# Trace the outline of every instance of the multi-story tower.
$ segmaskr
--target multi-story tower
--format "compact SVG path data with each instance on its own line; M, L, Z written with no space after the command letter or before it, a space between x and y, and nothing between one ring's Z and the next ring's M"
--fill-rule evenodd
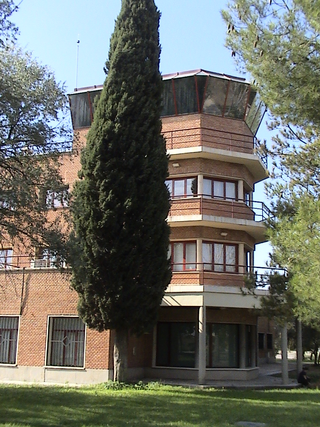
M133 378L182 378L204 382L211 379L249 379L258 375L258 347L257 314L251 309L259 304L252 296L244 296L241 290L246 272L253 270L255 245L265 240L265 216L268 212L263 203L253 201L254 184L267 177L266 163L257 150L255 137L263 112L255 92L244 79L199 70L164 76L163 111L162 123L169 156L169 174L167 182L172 201L168 221L171 227L170 252L173 274L160 309L158 323L152 334L129 338L129 375ZM0 251L0 290L3 289L0 307L0 379L64 382L97 382L112 378L112 333L90 331L77 316L77 294L69 288L69 275L57 271L47 252L38 248L32 258L9 244ZM94 98L100 94L101 87L78 89L70 95L72 121L78 143L85 144L85 138L93 118ZM61 170L66 186L72 187L80 167L79 156L75 152L62 154ZM50 208L68 209L60 204L61 198L49 192Z

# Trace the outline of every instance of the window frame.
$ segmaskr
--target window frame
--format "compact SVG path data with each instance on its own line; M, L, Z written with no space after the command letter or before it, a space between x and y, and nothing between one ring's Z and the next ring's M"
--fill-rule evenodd
M20 316L11 316L1 315L0 318L0 365L5 365L16 366L17 364L18 346L19 338L20 320ZM9 339L6 339L6 341L9 341L7 358L7 362L2 360L2 350L3 352L2 345L3 341L2 336L3 330L9 331ZM10 327L5 328L1 326L1 319L15 319L16 323L15 328L8 328ZM13 361L10 363L10 357L14 351ZM12 338L12 332L15 332L15 337Z
M170 242L169 247L170 248L169 255L171 258L171 264L172 272L176 272L195 271L197 270L197 244L195 240L191 240L193 241L176 241ZM182 263L176 263L174 262L175 250L174 245L178 245L176 244L182 244L183 246ZM194 245L195 253L195 258L194 263L192 260L191 262L187 261L187 245L192 245L190 244ZM174 266L178 266L181 265L182 269L180 270L175 268ZM194 268L187 268L188 265L194 265Z
M203 267L205 271L211 271L217 273L237 274L239 271L239 245L235 243L212 241L207 241L203 240L202 243L202 261ZM219 263L215 261L215 255L214 246L216 245L222 245L223 249L223 263ZM204 261L203 254L204 253L203 248L204 243L212 246L211 251L212 258L210 263ZM235 250L235 264L226 264L227 253L226 248L233 247ZM234 271L228 270L228 267L234 267ZM211 268L206 268L207 264L211 264ZM223 269L214 268L217 266Z
M203 178L204 182L206 180L211 181L211 194L204 194L203 193L204 197L209 197L216 200L233 201L238 201L238 181L234 180L227 180L208 177ZM215 182L224 184L223 185L223 196L215 195L215 191L214 186ZM227 196L227 184L233 184L235 187L235 197L231 197Z
M69 185L65 185L60 188L53 190L55 189L50 189L50 188L45 191L45 203L47 207L47 209L58 209L65 208L69 206L69 199L70 195L69 190Z
M166 184L170 195L170 198L173 200L183 198L189 198L198 196L198 177L196 176L192 177L188 176L189 177L184 177L170 178L165 181ZM175 183L179 181L183 181L183 188L184 186L183 194L175 194ZM190 191L189 193L188 181L191 180ZM192 191L193 184L195 181L195 192Z
M47 323L46 348L46 367L50 368L73 369L85 369L86 340L86 330L87 332L86 324L77 316L61 316L49 315ZM59 349L59 342L61 343L67 339L70 339L66 334L61 341L53 337L54 332L60 331L56 328L55 330L55 321L64 319L69 320L74 319L78 319L83 325L83 329L69 330L64 330L64 334L66 332L70 333L79 332L83 334L83 338L81 342L81 339L73 342L75 343L75 348L71 351L71 355L65 352L66 348L66 344L61 344L61 349ZM65 360L69 358L73 355L74 362L80 355L80 361L76 363L72 364L67 364ZM56 363L53 360L55 354L58 361L61 359L61 350L63 363L62 364ZM54 354L53 346L56 342L58 349ZM83 347L79 349L80 353L77 355L78 350L77 346L80 345Z
M1 248L0 251L0 270L7 270L12 269L13 265L13 249L11 248ZM5 260L3 261L5 262L1 262L1 259ZM10 254L7 252L11 252Z

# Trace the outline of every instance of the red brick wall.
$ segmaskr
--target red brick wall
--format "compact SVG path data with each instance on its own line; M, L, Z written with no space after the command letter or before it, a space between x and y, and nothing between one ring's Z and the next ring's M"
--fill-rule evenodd
M25 366L44 366L47 335L47 329L48 315L56 316L65 315L77 315L77 303L78 297L76 292L70 288L70 276L53 270L25 270L24 278L22 271L0 272L0 314L5 315L21 315L20 322L18 355L17 364ZM105 369L109 367L110 359L108 350L110 336L109 332L97 333L99 332L87 329L86 362L86 368Z

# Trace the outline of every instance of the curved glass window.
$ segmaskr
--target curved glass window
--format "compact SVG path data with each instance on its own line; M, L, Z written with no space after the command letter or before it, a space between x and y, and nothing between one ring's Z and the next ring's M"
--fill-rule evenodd
M198 104L196 87L195 80L194 76L190 77L184 78L174 80L175 95L178 114L185 114L198 112Z
M245 84L236 82L230 81L226 103L224 114L225 117L240 119L244 120L248 96L249 86Z
M215 77L209 77L209 79L205 93L205 97L203 107L203 113L212 114L222 116L224 108L226 95L227 93L228 81L223 79L213 78Z
M174 96L172 80L165 80L163 83L163 96L162 101L163 105L162 116L171 116L175 115L175 111Z

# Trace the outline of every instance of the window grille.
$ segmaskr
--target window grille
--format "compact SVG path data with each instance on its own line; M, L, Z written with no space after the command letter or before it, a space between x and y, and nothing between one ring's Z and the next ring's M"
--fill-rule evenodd
M80 318L72 317L50 317L49 322L48 351L47 364L51 366L80 367L84 367L84 353L85 331L85 325Z
M0 363L7 364L15 364L17 355L17 347L18 331L19 317L0 316Z

